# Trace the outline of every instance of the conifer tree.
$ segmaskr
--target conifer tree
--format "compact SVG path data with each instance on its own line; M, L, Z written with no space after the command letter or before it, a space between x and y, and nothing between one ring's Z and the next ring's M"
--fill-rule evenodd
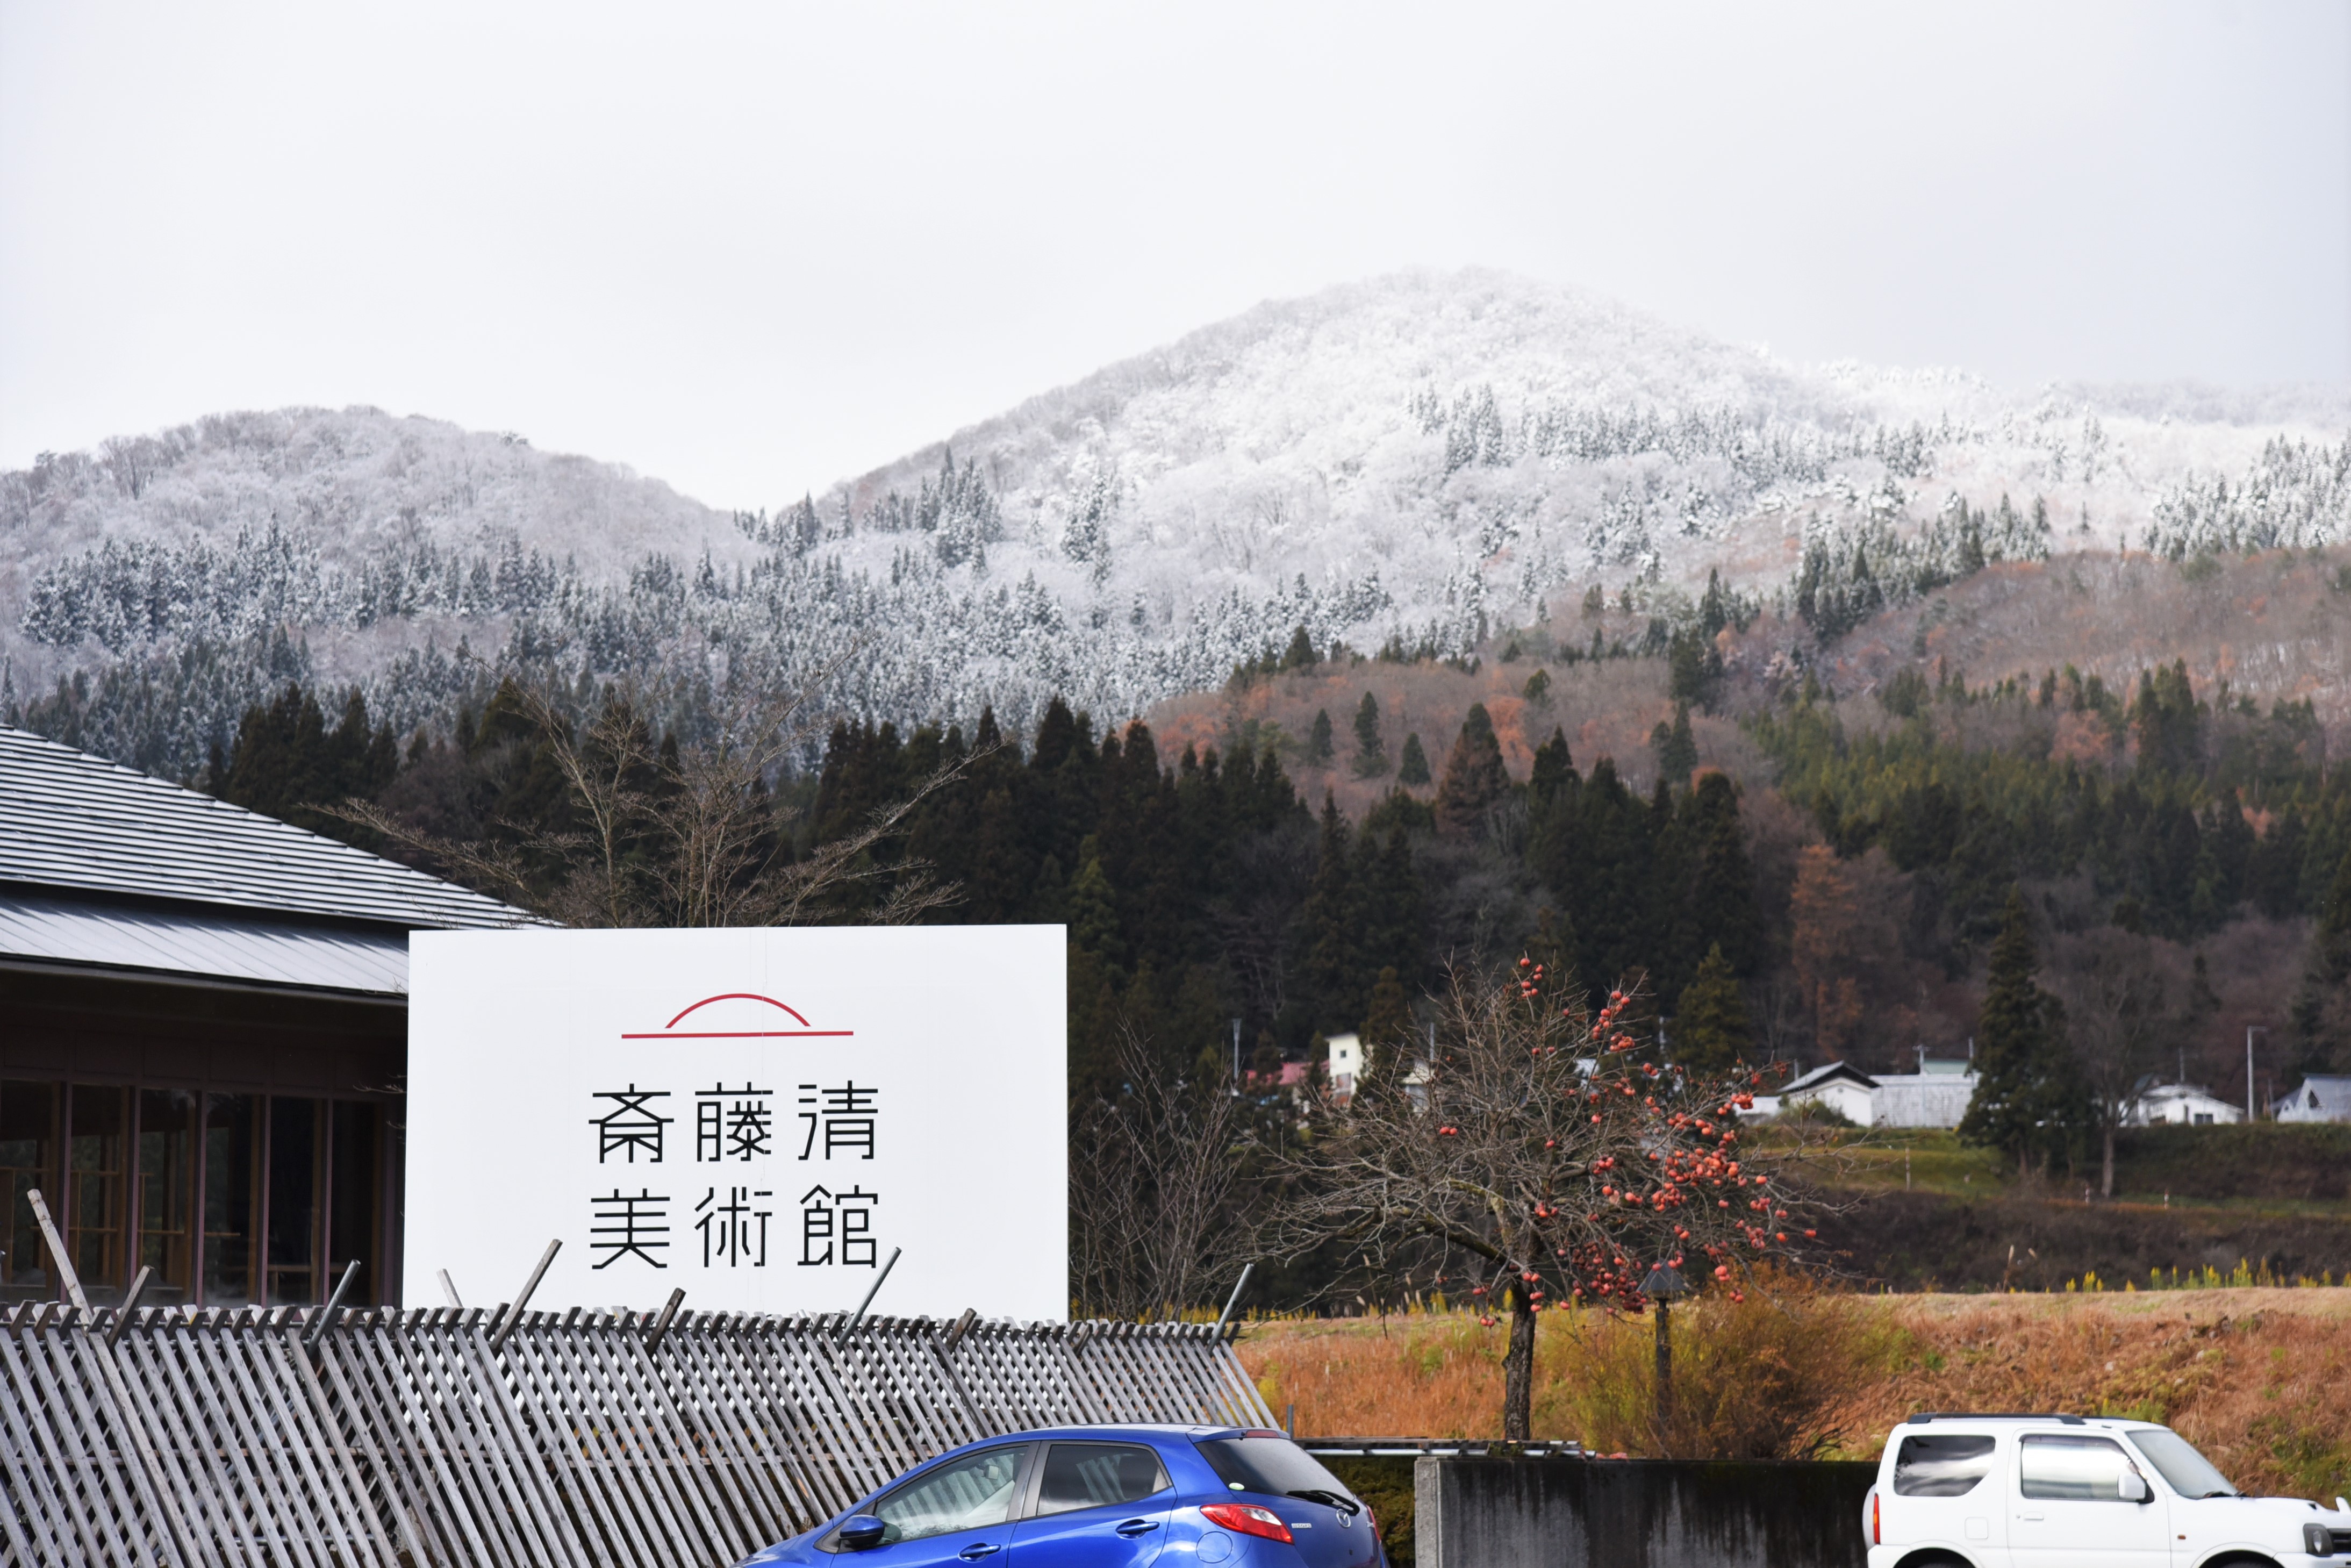
M1356 750L1352 766L1353 776L1359 779L1370 779L1384 776L1389 769L1390 765L1380 727L1380 711L1374 695L1366 690L1353 720Z
M1764 958L1764 927L1735 789L1728 775L1710 770L1700 777L1682 808L1687 824L1684 834L1691 861L1688 899L1693 926L1729 964L1733 974L1741 978L1753 977Z
M1720 581L1719 568L1710 568L1708 586L1699 606L1699 624L1706 636L1710 639L1729 624L1729 616Z
M1552 735L1535 750L1529 783L1529 808L1538 820L1567 804L1569 796L1577 781L1570 751L1562 728L1555 727Z
M2084 1120L2063 1046L2064 1034L2055 1000L2035 983L2040 963L2030 915L2021 890L2011 886L1991 956L1987 991L1977 1030L1978 1086L1958 1130L1963 1141L1998 1148L2016 1155L2020 1176L2027 1174L2036 1154L2043 1160L2062 1149Z
M1439 833L1458 839L1475 839L1484 836L1488 811L1507 795L1510 783L1491 720L1482 702L1471 705L1452 751L1434 806Z
M1651 814L1623 783L1612 758L1602 756L1577 795L1578 814L1573 867L1552 888L1576 894L1577 928L1583 945L1582 974L1599 991L1638 977L1653 959L1656 894Z
M1114 975L1125 952L1120 936L1115 895L1097 853L1087 857L1067 893L1066 906L1071 940L1080 948L1095 956Z
M2304 1073L2351 1071L2351 853L2346 853L2338 868L2314 929L2304 979L2290 1011L2296 1046L2294 1067Z
M1721 1073L1753 1056L1752 1028L1737 977L1719 943L1711 946L1691 982L1681 993L1668 1035L1670 1054L1677 1064L1707 1073Z
M1430 783L1431 771L1426 752L1416 733L1407 734L1402 751L1397 776L1400 783L1408 787L1421 787Z
M1333 728L1327 708L1318 708L1311 728L1307 749L1307 761L1311 766L1326 767L1332 761L1334 752Z
M1316 1027L1332 1032L1349 1027L1363 998L1359 980L1359 907L1350 853L1352 835L1346 819L1326 793L1315 868L1303 912L1306 985Z
M1661 721L1651 733L1651 743L1656 754L1661 779L1675 783L1684 783L1697 765L1698 754L1689 721L1689 704L1684 701L1677 703L1674 719L1670 727Z
M1369 995L1368 1005L1359 1031L1364 1051L1364 1076L1390 1071L1409 1053L1416 1040L1416 1029L1407 994L1395 966L1382 967Z
M371 832L319 810L339 806L348 798L372 799L394 779L400 757L392 729L371 730L365 700L356 687L349 693L339 725L329 731L316 698L291 683L278 697L246 710L234 747L214 763L206 786L220 798L298 826L373 848L379 841Z
M1312 670L1320 662L1315 647L1305 627L1301 624L1295 629L1292 636L1280 661L1280 668L1284 671Z

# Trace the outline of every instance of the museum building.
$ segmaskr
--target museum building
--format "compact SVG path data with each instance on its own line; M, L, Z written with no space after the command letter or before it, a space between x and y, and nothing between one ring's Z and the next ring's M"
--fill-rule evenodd
M347 1263L361 1265L348 1301L374 1304L400 1300L408 931L509 926L527 918L511 907L391 861L15 728L0 727L0 1302L58 1294L28 1195L42 1190L91 1301L117 1303L142 1265L152 1270L142 1304L293 1304L323 1301Z

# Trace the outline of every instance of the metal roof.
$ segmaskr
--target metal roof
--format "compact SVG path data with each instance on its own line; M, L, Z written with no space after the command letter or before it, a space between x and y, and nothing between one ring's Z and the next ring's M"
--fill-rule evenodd
M360 931L206 912L0 892L0 956L104 968L194 977L233 982L404 997L408 972L407 936L402 933Z
M0 883L371 923L404 929L490 927L525 923L529 917L496 900L358 849L18 729L0 726Z
M1841 1061L1832 1061L1806 1072L1785 1085L1778 1092L1783 1098L1802 1090L1820 1086L1832 1080L1841 1078L1865 1088L1877 1087L1876 1080Z

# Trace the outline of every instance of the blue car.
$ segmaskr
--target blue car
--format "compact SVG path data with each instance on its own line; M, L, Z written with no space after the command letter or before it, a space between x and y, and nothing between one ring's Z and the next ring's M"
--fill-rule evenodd
M1279 1431L1207 1427L1061 1427L967 1444L921 1465L820 1527L755 1554L743 1565L804 1564L828 1568L915 1568L977 1563L1000 1568L1388 1568L1371 1511L1319 1462Z

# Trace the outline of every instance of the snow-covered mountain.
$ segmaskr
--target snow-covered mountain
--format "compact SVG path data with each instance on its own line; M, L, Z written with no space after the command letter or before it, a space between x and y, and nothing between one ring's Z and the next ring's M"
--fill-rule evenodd
M1038 398L827 493L754 516L717 514L625 470L372 410L229 415L0 476L0 629L9 665L0 701L23 704L78 672L85 691L40 711L76 714L83 741L150 766L184 772L261 687L289 675L364 685L379 713L416 723L480 675L450 657L462 641L490 660L590 673L778 681L850 655L835 688L843 708L877 717L971 719L984 702L1024 724L1055 690L1107 716L1208 684L1303 624L1318 641L1457 651L1594 587L1671 616L1713 570L1754 599L1799 606L1823 632L1993 558L2123 545L2175 554L2326 541L2351 531L2351 394L2326 389L2235 396L2195 389L2059 389L2020 400L1961 372L1799 365L1677 329L1575 290L1479 271L1403 274L1266 305Z

